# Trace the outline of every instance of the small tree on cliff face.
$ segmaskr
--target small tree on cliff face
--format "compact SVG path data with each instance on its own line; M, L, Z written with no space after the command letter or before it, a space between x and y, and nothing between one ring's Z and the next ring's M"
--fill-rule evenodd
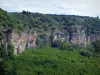
M99 52L100 54L100 41L98 40L99 41L92 42L93 48L94 48L94 52Z
M49 37L50 39L50 47L53 43L53 41L54 37L52 33Z
M12 34L12 29L10 27L6 29L5 34L6 41L7 45L8 56L10 56L10 53L11 49L10 51L11 46L11 42Z

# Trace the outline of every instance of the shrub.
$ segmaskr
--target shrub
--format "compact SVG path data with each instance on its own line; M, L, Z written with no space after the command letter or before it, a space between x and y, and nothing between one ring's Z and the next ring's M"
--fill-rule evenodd
M3 58L1 61L0 59L0 75L7 75L8 71L7 70L7 62L6 64L7 60L6 62Z
M59 45L59 49L63 50L67 50L67 49L69 45L67 42L61 42Z
M68 45L67 50L72 51L76 49L74 46L75 45L69 44L69 47Z
M94 52L99 52L100 54L100 41L97 40L97 41L92 42L93 48L94 48Z
M92 53L88 51L82 51L81 50L80 55L88 57L92 56Z
M12 59L14 58L14 46L12 45L10 45L10 49L9 58Z
M92 45L90 44L91 45L87 45L87 50L91 52L94 52L94 49Z
M59 47L59 46L61 42L58 40L55 41L54 40L51 46L55 48Z
M1 43L0 46L0 57L6 59L7 57L7 52L6 47L4 43Z
M98 53L94 53L94 55L92 56L99 57L100 57L100 54Z

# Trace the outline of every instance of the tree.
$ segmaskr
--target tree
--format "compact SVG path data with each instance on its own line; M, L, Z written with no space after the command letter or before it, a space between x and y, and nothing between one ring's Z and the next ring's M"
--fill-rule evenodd
M67 50L67 49L69 45L67 42L60 42L59 49L63 50Z
M94 52L99 52L100 54L100 41L98 40L94 42L92 42L92 43L94 50Z
M80 55L88 57L92 56L92 53L88 51L82 51L81 50Z
M87 50L90 52L94 52L94 50L93 45L89 44L88 46L87 44Z
M6 62L7 58L7 52L5 43L4 38L4 30L2 29L0 29L0 74L2 75L6 75L7 73L7 69L6 71L7 66Z
M2 61L0 58L0 75L8 75L7 66L6 60L2 59Z
M53 41L54 37L52 32L50 36L49 35L50 43L50 47L53 43Z
M22 13L23 14L27 14L27 11L23 10Z
M58 48L60 44L60 41L58 40L56 40L52 42L51 46L55 48Z

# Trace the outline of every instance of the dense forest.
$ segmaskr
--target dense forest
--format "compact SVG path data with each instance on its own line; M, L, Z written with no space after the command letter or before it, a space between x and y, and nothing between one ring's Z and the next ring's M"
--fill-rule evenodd
M62 30L67 26L76 25L80 25L86 29L86 32L90 34L93 33L93 34L95 33L99 33L100 31L100 20L98 16L96 17L83 16L67 15L63 15L49 14L33 13L26 11L23 10L22 12L12 12L14 13L7 12L1 9L0 10L0 22L1 20L0 24L1 22L0 26L9 27L13 28L16 32L16 29L19 33L21 31L19 30L24 30L26 28L32 29L32 27L35 31L36 30L40 32L45 31L50 31L55 28L61 29Z
M9 13L15 18L16 18L17 21L21 21L20 22L21 26L20 25L19 30L20 28L22 26L27 27L30 29L33 28L41 32L44 31L49 31L56 27L59 29L63 30L66 26L76 25L80 25L85 28L87 33L91 34L91 33L95 34L93 33L99 33L100 29L99 30L100 26L100 20L98 16L96 17L81 16L69 15L59 15L53 14L55 15L51 14L47 14L33 13L26 11L22 11L22 13L16 13L18 12L14 13Z
M0 8L0 74L3 75L9 75L7 74L14 75L58 75L100 75L100 40L97 40L85 45L84 47L80 45L70 43L70 42L63 41L63 42L60 40L53 40L54 37L53 34L56 29L60 32L64 32L63 36L64 35L68 33L65 32L69 32L70 36L71 34L76 32L75 28L78 26L79 28L81 25L81 30L84 29L86 35L88 36L92 34L100 35L100 20L98 16L96 17L83 16L71 15L63 15L51 14L33 13L28 11L16 12L8 12ZM13 38L9 36L13 34L11 33L22 35L20 34L26 31L30 31L30 30L34 32L35 31L37 32L36 43L36 47L34 48L28 48L26 43L25 51L22 54L14 55L14 46L15 45L11 44L11 38ZM49 37L47 37L47 33L50 33ZM10 41L9 39L10 37Z

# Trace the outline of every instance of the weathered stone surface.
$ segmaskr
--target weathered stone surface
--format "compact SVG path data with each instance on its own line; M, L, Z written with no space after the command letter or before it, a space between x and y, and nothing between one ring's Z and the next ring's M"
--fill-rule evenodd
M28 42L28 48L34 48L35 46L36 39L37 35L37 33L31 34L26 33L22 33L19 35L14 33L13 32L11 41L15 48L14 53L15 54L19 54L23 52L25 50L27 42Z
M61 32L60 30L56 30L54 31L54 40L62 40L63 39L63 41L66 41L66 42L73 43L73 44L77 44L77 45L85 45L91 43L92 41L100 40L100 34L91 34L87 36L84 29L82 28L82 26L79 25L76 25L75 29L76 28L76 32L72 32L70 33L68 32L68 30L67 31L68 33L69 33L69 35L66 35L64 34L64 36L62 37L62 35L64 32ZM70 35L71 34L71 35ZM70 38L71 37L71 38Z
M91 43L93 41L100 40L100 34L91 34L87 36L84 29L80 26L78 27L77 25L76 29L78 29L76 31L71 33L71 36L69 32L69 34L64 34L66 33L59 30L55 30L54 33L54 40L61 40L63 42L64 41L75 44L81 45L85 45ZM7 45L12 43L13 44L15 48L14 52L15 56L16 54L20 54L21 53L25 50L27 44L27 48L32 48L36 47L35 42L36 44L37 33L35 32L31 33L31 31L29 32L24 32L19 35L20 34L12 33L8 34L5 36L6 38ZM49 36L44 38L47 38L45 39L49 41ZM42 42L43 42L43 39L39 40Z

